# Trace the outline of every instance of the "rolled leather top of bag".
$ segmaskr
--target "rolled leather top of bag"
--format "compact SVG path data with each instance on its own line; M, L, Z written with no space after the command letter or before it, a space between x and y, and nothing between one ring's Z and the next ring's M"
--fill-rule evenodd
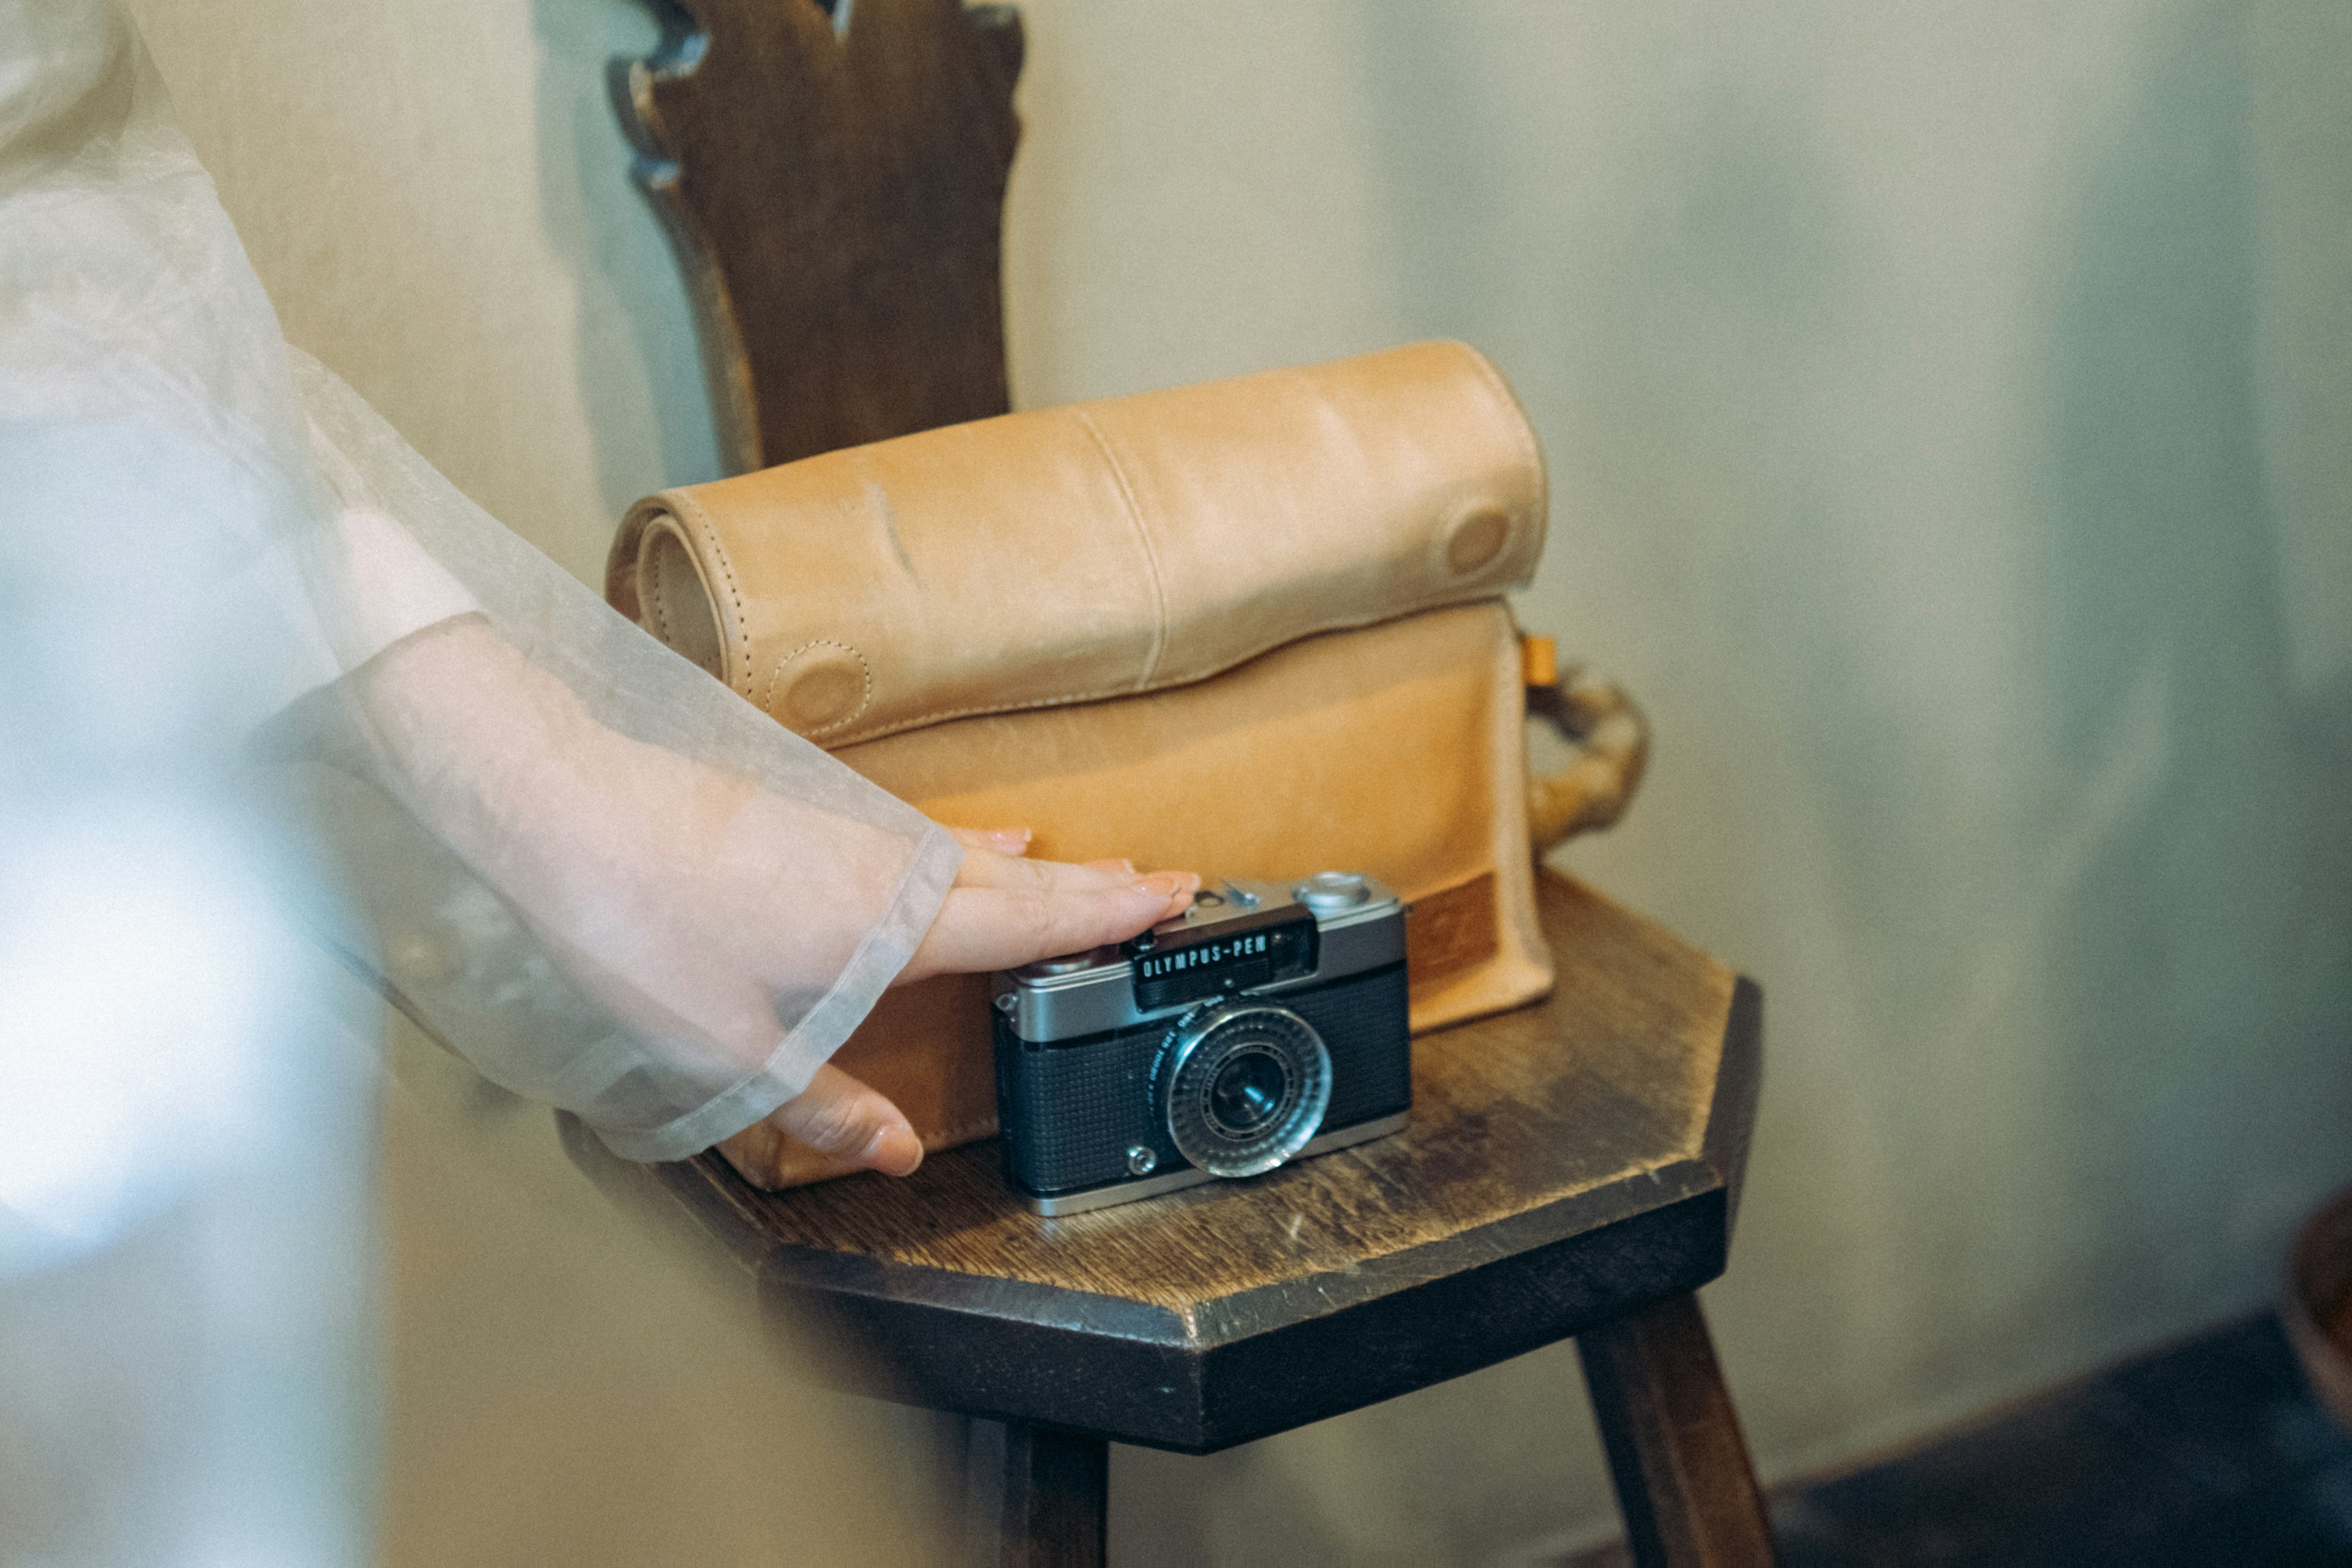
M1526 584L1542 549L1547 500L1542 456L1524 412L1492 364L1465 344L1433 342L1309 367L977 421L832 453L641 500L626 517L608 563L607 598L785 725L832 748L965 715L1108 698L1200 680L1300 637L1486 596Z

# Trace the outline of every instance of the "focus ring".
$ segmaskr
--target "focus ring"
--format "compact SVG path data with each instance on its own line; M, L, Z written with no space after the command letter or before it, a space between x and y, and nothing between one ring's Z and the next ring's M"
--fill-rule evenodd
M1331 1087L1330 1056L1318 1032L1294 1011L1269 1003L1236 1000L1213 1004L1187 1015L1175 1027L1161 1071L1160 1099L1164 1122L1179 1152L1194 1166L1222 1178L1258 1175L1285 1163L1316 1135L1328 1105Z

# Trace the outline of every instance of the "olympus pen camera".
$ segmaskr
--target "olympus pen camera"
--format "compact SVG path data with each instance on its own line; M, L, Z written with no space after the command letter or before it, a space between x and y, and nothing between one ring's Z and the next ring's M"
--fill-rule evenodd
M1325 871L1292 885L1234 880L1205 885L1188 912L1124 944L1027 965L992 977L995 1061L1003 1162L1008 1181L1039 1214L1063 1215L1138 1199L1212 1180L1257 1175L1292 1160L1389 1133L1405 1125L1411 1097L1403 904L1391 891L1361 874Z

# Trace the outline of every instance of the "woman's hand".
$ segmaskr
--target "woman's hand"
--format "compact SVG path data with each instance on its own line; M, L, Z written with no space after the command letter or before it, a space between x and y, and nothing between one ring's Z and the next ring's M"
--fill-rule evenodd
M940 973L991 972L1125 940L1187 909L1202 879L1192 872L1161 871L1140 877L1128 860L1103 860L1076 864L1027 859L1028 830L951 831L966 848L965 861L938 918L894 984L902 984Z
M944 973L988 972L1123 941L1186 910L1201 882L1190 872L1161 871L1140 877L1127 860L1099 860L1080 865L1027 859L1027 829L953 832L966 848L966 858L938 917L895 984ZM719 1147L747 1178L759 1183L774 1168L782 1133L861 1167L905 1176L919 1165L923 1150L908 1121L889 1100L829 1063L819 1068L807 1090Z

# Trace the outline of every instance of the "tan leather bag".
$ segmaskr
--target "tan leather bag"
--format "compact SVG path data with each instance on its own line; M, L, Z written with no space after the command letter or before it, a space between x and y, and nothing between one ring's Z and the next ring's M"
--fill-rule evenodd
M1545 475L1533 430L1494 368L1465 345L1431 342L1338 363L942 428L645 499L627 514L607 567L609 600L772 716L943 823L1033 827L1035 855L1282 879L1332 867L1371 871L1407 897L1412 1026L1421 1031L1535 1000L1552 982L1533 902L1533 857L1549 840L1614 817L1641 767L1640 724L1610 688L1543 679L1546 707L1589 744L1577 768L1530 791L1526 762L1527 678L1521 640L1502 595L1533 574L1547 526ZM959 975L890 992L835 1059L899 1103L930 1149L992 1133L994 1108L984 982ZM826 1158L795 1147L780 1162L787 1183L835 1173Z

